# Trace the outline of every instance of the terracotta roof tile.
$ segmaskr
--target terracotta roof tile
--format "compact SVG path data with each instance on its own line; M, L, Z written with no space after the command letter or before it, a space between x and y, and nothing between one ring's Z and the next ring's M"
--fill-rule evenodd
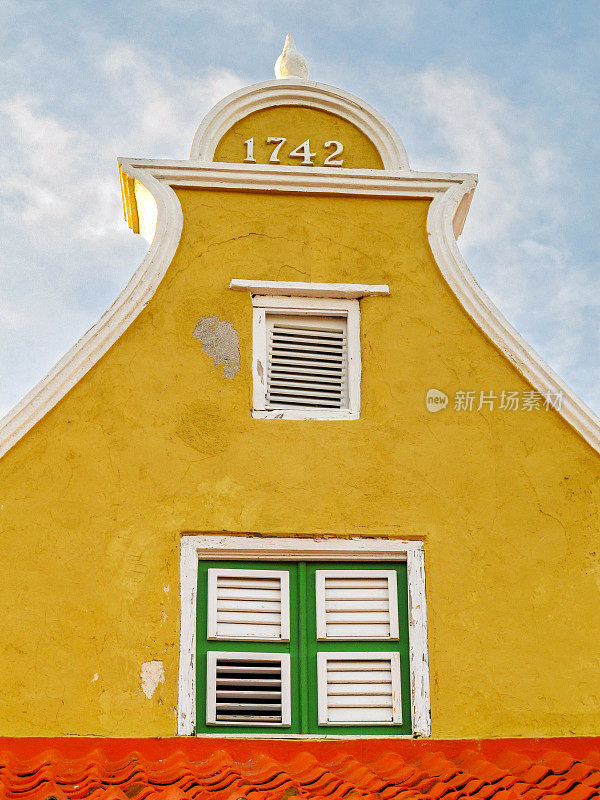
M501 740L482 742L459 742L400 740L353 740L329 741L176 739L172 740L0 739L0 797L4 800L218 800L408 800L592 800L600 797L600 741L596 739L550 740Z

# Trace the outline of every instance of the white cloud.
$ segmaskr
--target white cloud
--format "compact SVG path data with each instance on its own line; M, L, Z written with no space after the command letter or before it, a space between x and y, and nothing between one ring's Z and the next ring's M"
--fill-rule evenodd
M110 91L125 122L120 129L129 131L128 135L119 137L122 142L135 142L136 147L143 150L145 155L164 149L163 157L187 157L195 129L208 109L226 95L244 85L244 81L230 70L206 69L198 77L193 78L176 73L166 59L155 56L142 55L131 45L119 42L106 53L101 63ZM118 138L110 143L114 147Z
M1 215L0 234L4 245L0 254L0 338L5 344L0 355L1 415L62 356L71 344L99 317L137 267L147 245L128 230L123 220L116 160L118 155L160 156L186 159L196 126L215 101L244 83L231 71L206 70L196 77L180 74L169 63L116 41L91 61L93 91L78 122L48 107L48 100L40 94L6 91L0 97L0 124L4 135L0 161L3 177L0 192Z
M419 108L419 121L422 126L432 123L437 127L430 144L437 140L450 149L455 170L478 171L481 180L477 192L478 224L469 226L469 244L484 244L506 236L510 228L526 218L529 224L539 224L541 219L556 216L559 208L556 198L548 192L554 178L552 164L561 163L560 152L546 141L532 113L514 106L475 75L450 75L437 70L427 70L414 77L412 88L413 100Z

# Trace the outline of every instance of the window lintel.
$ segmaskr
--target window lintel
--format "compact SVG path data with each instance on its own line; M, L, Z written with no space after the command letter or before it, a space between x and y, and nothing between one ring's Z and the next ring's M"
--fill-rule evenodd
M270 281L242 279L232 279L228 288L238 291L247 291L254 295L324 298L357 299L368 296L386 296L390 294L389 286L384 284L323 283L303 282Z

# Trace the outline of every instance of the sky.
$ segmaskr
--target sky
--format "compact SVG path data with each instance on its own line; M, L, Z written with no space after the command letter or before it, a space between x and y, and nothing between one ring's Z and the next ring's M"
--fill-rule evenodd
M0 415L4 414L53 366L114 300L142 260L148 245L128 229L123 219L116 156L187 158L196 127L213 104L241 86L274 78L273 66L288 31L310 64L310 79L337 86L364 99L392 123L403 141L413 170L477 172L479 183L459 246L468 266L491 299L533 347L596 412L600 413L600 198L596 185L600 155L600 48L600 2L591 0L331 0L326 3L301 0L77 0L0 0Z

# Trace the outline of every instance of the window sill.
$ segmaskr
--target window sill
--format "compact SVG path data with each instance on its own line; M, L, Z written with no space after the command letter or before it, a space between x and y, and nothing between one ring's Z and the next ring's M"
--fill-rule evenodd
M408 739L427 738L413 734L379 734L375 735L363 734L317 734L277 733L274 731L264 733L260 732L244 734L219 732L217 733L200 733L194 734L195 738L222 739L222 738L235 739L266 739L277 740L281 739L296 740L311 740L315 741L328 740L384 739Z
M348 420L358 420L360 417L360 412L347 410L337 411L333 411L322 409L312 411L305 409L300 410L290 409L273 409L269 410L253 410L252 415L254 419L308 420L325 421Z

